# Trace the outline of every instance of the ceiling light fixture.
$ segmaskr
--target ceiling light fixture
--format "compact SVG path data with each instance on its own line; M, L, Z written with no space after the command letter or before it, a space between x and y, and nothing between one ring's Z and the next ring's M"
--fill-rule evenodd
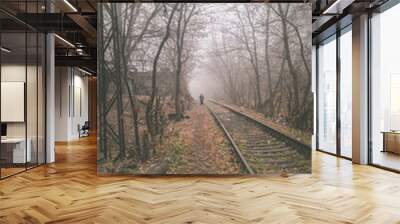
M78 54L79 55L83 55L84 54L83 49L77 48L76 51Z
M329 14L336 14L336 15L344 13L343 12L343 10L353 3L356 0L337 0L327 8L322 14L326 15Z
M3 51L7 53L10 53L12 51L4 47L1 47L1 49L0 47L1 51Z
M65 39L60 36L56 34L53 35L58 38L58 39L62 41L66 44L73 48L75 48L75 45Z
M65 4L69 6L74 12L78 12L78 10L67 0L63 0Z
M84 73L90 76L94 75L93 74L85 70L78 67L78 71L79 70Z

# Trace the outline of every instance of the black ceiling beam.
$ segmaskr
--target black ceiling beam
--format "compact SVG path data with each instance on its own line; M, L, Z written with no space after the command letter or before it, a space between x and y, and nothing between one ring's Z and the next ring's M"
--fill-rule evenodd
M97 12L81 12L81 15L86 18L91 25L96 28L97 31Z
M69 66L86 67L90 68L92 70L96 71L97 65L97 59L96 57L88 56L55 56L55 65L58 66Z
M75 31L79 31L83 29L80 26L68 16L70 14L62 13L20 13L16 15L18 19L43 32L56 32Z
M330 27L337 22L339 17L337 16L320 16L322 17L318 17L318 19L314 22L312 24L312 32L313 38L320 34L322 32L326 29Z
M142 0L139 2L144 3L188 3L188 1L186 0ZM267 1L263 0L230 0L227 2L234 3L264 3ZM268 3L303 3L306 1L302 0L269 0ZM222 0L194 0L189 2L193 3L225 3L228 1ZM131 0L97 0L98 3L130 3L133 1Z
M13 31L22 31L22 29L25 33L26 26L23 24L14 20L15 19L7 18L3 18L1 19L0 20L0 25L2 32Z
M392 2L400 2L400 0L356 0L351 2L348 6L347 3L341 6L340 10L342 13L331 15L321 15L329 6L327 5L319 9L319 11L313 11L313 31L312 29L313 44L318 43L332 35L336 33L337 30L347 26L351 23L351 19L360 16L360 15L369 11L376 11L382 6L383 6L389 2L392 4L395 4ZM322 2L321 0L317 0L317 2ZM329 4L332 5L333 3Z
M80 66L82 67L78 67L85 71L92 74L93 75L97 75L97 72L95 68L93 71L93 68L91 68Z
M91 1L88 0L86 0L86 2L93 9L93 11L97 11L97 9L96 8L95 5L93 5ZM95 3L96 4L96 3Z
M80 56L84 56L97 57L97 48L83 47L78 47L77 49L82 49L84 55L77 55ZM56 53L56 56L67 56L70 51L76 52L76 50L75 48L57 47L56 45L55 49ZM70 54L69 56L71 56Z
M10 29L12 30L16 28L21 28L22 25L24 28L23 30L27 29L35 30L35 27L31 26L23 20L20 19L12 13L0 7L0 23L4 24L3 23L2 21L4 18L5 22L4 23L5 27L2 27L2 31L5 30ZM10 25L11 19L12 21L12 22L15 26L14 28L10 27L6 27L6 25Z
M332 24L328 27L324 29L324 30L313 37L312 44L318 44L332 36L336 34L337 30L339 30L343 29L352 23L353 15L349 14L339 20L335 20L335 23Z
M79 14L69 14L68 17L72 20L85 32L88 37L87 42L91 42L90 44L93 46L97 45L96 44L97 32L96 28L92 26L90 22L83 16Z

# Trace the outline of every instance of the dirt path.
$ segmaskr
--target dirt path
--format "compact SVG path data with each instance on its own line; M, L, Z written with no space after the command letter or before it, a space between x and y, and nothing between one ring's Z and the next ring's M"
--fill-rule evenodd
M217 125L205 105L195 105L187 114L190 118L178 124L179 128L179 135L182 140L184 145L178 153L176 164L171 164L172 169L167 172L179 174L183 173L188 174L240 174L240 168L232 152L229 144L225 139L223 133Z

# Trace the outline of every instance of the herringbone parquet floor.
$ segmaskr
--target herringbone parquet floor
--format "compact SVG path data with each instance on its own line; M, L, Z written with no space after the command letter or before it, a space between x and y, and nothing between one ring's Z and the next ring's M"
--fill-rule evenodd
M158 223L317 223L400 223L400 175L367 166L352 165L350 161L345 160L317 152L313 153L313 174L292 176L288 178L274 177L106 177L96 176L96 148L95 137L90 137L80 141L57 145L57 163L40 167L10 178L0 181L0 223Z

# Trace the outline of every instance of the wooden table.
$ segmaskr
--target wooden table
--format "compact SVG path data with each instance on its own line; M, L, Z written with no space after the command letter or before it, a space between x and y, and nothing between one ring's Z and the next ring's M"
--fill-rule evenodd
M383 134L383 152L390 152L398 154L400 154L400 131L385 131L387 132L382 132Z
M2 160L5 160L5 163L21 164L22 163L31 162L31 155L32 157L31 149L31 145L32 143L30 138L24 139L26 138L7 138L5 139L1 139L1 148L2 152L1 154ZM27 147L25 147L26 143L27 141Z

